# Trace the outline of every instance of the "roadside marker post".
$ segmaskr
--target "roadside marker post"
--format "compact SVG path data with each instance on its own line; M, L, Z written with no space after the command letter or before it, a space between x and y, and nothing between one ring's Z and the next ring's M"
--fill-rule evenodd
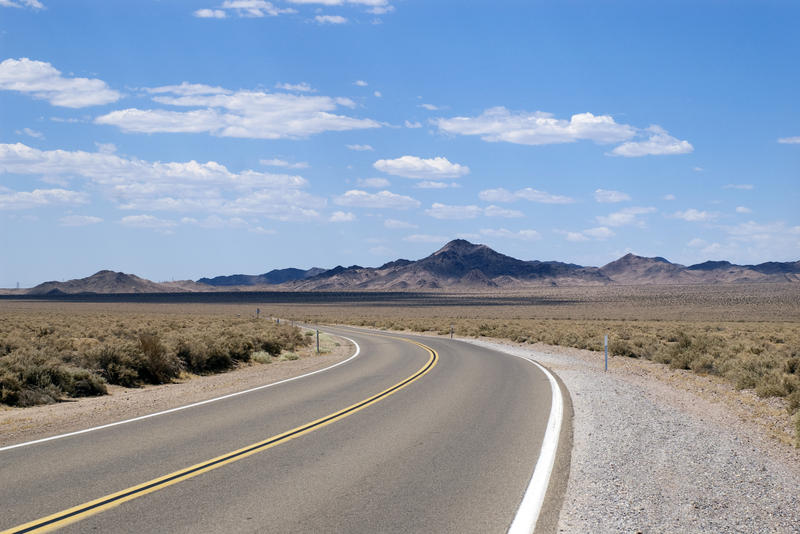
M607 373L608 367L608 335L605 335L604 338L605 359L605 370Z
M452 341L454 332L454 327L451 323L450 328L450 338Z
M318 355L320 353L319 338L319 331L320 330L316 329L316 351Z

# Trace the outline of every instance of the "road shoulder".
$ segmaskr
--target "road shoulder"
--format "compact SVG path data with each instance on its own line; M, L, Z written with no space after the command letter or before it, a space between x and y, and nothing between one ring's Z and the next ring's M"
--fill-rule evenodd
M569 478L557 530L568 532L654 531L797 532L800 521L800 453L771 436L745 402L740 410L731 408L732 398L706 378L678 372L651 362L614 358L607 373L603 373L603 354L556 347L521 345L495 340L465 340L483 346L532 358L549 367L568 387L574 408L573 427L574 437Z

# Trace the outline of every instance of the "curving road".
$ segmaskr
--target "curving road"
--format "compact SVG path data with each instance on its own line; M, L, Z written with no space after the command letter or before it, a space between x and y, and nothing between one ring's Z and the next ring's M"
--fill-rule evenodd
M360 532L506 532L517 512L535 466L550 413L552 392L548 378L535 366L525 360L456 341L405 336L384 336L348 328L325 328L359 343L360 356L325 372L206 405L70 437L0 451L0 528L15 532L30 521L31 533L57 527L66 532ZM557 516L558 500L547 498L544 515ZM562 485L568 475L557 467L551 483ZM87 507L65 514L59 512L88 503ZM553 529L540 521L540 530Z

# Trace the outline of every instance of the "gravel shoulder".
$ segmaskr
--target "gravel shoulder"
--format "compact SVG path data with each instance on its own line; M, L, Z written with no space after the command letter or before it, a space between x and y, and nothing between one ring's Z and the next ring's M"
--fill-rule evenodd
M355 352L352 343L341 338L335 338L336 346L328 353L316 355L311 347L295 351L300 358L296 360L275 361L268 364L249 364L225 373L204 376L188 375L171 384L130 388L109 385L107 396L74 399L54 404L24 408L15 408L0 406L0 447L136 417L189 404L275 382L324 368L344 360Z
M695 532L800 533L800 451L789 444L791 428L786 424L786 411L779 403L761 399L746 392L738 392L719 380L669 368L656 363L625 358L610 358L608 373L604 372L602 353L542 345L522 345L500 340L463 340L468 342L534 359L554 371L568 388L574 411L571 468L558 528L560 532Z

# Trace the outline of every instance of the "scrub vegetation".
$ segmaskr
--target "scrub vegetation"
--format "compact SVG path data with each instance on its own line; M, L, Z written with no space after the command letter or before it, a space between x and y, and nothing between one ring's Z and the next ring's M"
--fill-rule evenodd
M185 314L71 313L62 305L60 310L49 309L16 313L0 312L0 403L15 406L27 406L54 402L70 397L101 395L107 392L106 383L135 388L142 385L168 383L186 374L208 374L222 372L250 362L267 363L279 358L297 359L296 349L310 345L311 339L298 328L285 324L280 325L268 319L243 318L234 316Z

